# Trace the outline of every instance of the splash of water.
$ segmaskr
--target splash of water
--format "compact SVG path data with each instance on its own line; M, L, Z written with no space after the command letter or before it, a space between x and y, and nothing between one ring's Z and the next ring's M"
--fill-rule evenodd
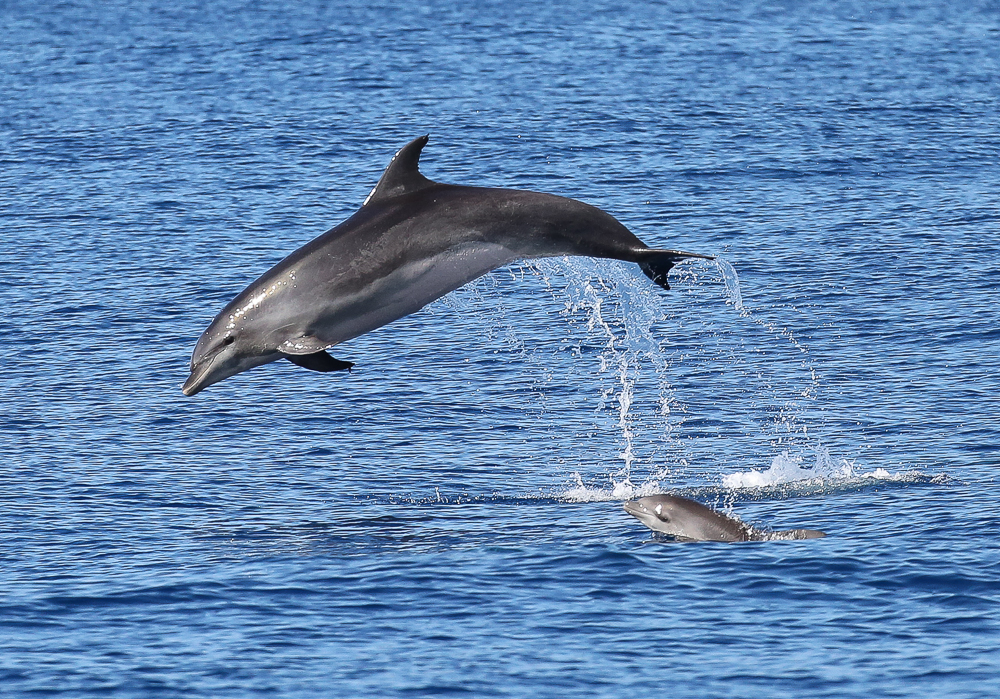
M727 298L727 303L731 305L737 310L742 312L744 309L738 274L732 264L720 256L716 256L715 261L716 266L722 277L726 288Z
M679 487L674 483L652 479L636 486L631 483L612 483L612 487L604 488L587 485L578 473L573 473L573 483L556 496L563 500L577 503L622 501L666 492L703 501L715 501L715 508L730 509L740 492L751 491L751 498L763 496L780 498L821 493L850 491L876 484L945 483L950 479L945 475L930 476L915 470L892 471L879 467L868 471L853 461L833 458L827 449L819 446L814 449L811 460L806 454L785 451L773 457L771 465L767 470L752 469L723 476L716 484L697 487Z
M808 385L795 391L785 398L776 418L773 423L773 428L776 433L772 440L772 446L794 443L800 433L802 439L808 439L808 426L799 419L804 410L803 402L814 402L820 385L806 346L801 343L789 327L763 317L761 311L751 309L744 305L738 277L735 268L728 262L717 256L716 263L726 285L727 293L727 302L740 312L740 316L749 320L766 331L769 335L781 338L795 349L800 356L799 367L809 375Z
M664 317L659 301L649 289L648 279L639 280L622 265L602 264L580 258L567 258L555 260L541 260L534 263L550 294L562 300L565 315L585 313L587 320L587 333L600 336L604 344L600 357L600 373L612 373L615 382L602 390L597 411L606 409L609 403L616 405L617 427L620 432L622 467L611 476L612 483L630 489L633 463L639 458L636 447L636 434L632 409L635 398L635 389L641 375L643 364L648 362L653 365L659 380L661 414L668 417L672 398L670 384L665 380L666 363L652 332L652 326ZM555 285L551 279L557 275L563 277L564 284Z
M579 473L573 473L573 484L566 490L558 494L559 499L577 503L592 502L624 501L664 492L666 488L658 481L647 481L637 486L629 480L617 482L612 480L610 488L591 487L586 484Z
M733 474L732 488L745 487L755 478L814 479L824 468L788 465L818 442L811 435L819 381L806 348L777 312L786 307L756 310L744 304L739 276L730 262L718 257L713 265L683 263L674 271L674 294L681 296L678 303L666 303L664 296L630 265L579 257L539 260L495 275L510 274L520 282L526 274L540 279L547 293L562 304L564 317L575 329L574 357L584 356L584 347L597 349L599 385L595 413L617 432L619 468L604 472L611 489L579 480L574 490L583 497L629 497L676 488L679 475L687 481L702 474L706 485L720 482L718 440L682 438L699 432L705 436L705 420L743 431L740 450L755 449L761 438L780 451L769 470ZM542 372L537 398L545 403L544 381L552 380L547 361L537 360L515 315L506 313L496 277L489 275L472 290L472 297L491 315L488 332ZM703 391L689 395L703 402L690 407L679 400L672 382L676 375L682 383L707 381L719 389L715 397ZM731 316L719 315L719 281L724 282L727 303L746 321L732 325ZM636 465L648 464L650 472L635 479ZM760 450L736 458L757 460ZM586 368L589 382L594 370Z
M771 446L781 450L768 471L729 476L733 487L746 487L754 478L794 480L850 477L848 462L834 463L829 454L809 438L809 426L802 416L815 408L819 380L806 347L787 324L773 319L773 313L745 306L738 273L730 262L717 256L714 266L725 286L727 303L763 332L756 341L753 333L716 325L714 317L697 312L697 303L681 305L666 327L654 328L655 324L667 318L662 297L636 274L628 275L626 266L608 267L568 260L539 264L551 294L565 298L566 313L587 313L587 331L600 333L604 340L600 370L615 375L616 383L602 390L599 411L610 402L615 405L622 444L622 468L610 476L611 490L584 486L582 480L565 495L617 499L666 490L671 469L663 468L633 484L633 464L644 460L639 448L640 432L633 411L641 369L653 366L660 391L663 435L660 447L682 452L690 442L674 438L672 434L686 422L704 418L687 415L687 407L677 400L668 374L679 372L711 381L723 373L736 392L719 395L744 412L731 420L751 427L747 437L766 437ZM705 266L685 265L678 268L677 292L712 303L704 294L716 284L697 284ZM804 466L797 453L812 446L817 450L816 466ZM655 335L673 337L672 342L683 349L664 353ZM677 458L672 465L689 477L687 458ZM720 478L717 469L707 462L709 483ZM560 272L566 287L551 283L548 277ZM722 409L717 420L730 420ZM679 419L671 419L671 412L679 413ZM781 350L782 343L793 351Z
M817 447L813 464L807 463L802 454L790 454L787 450L775 456L769 468L764 471L753 469L723 476L722 481L723 486L729 488L738 488L765 487L800 481L854 478L857 472L854 463L846 460L835 461L824 447ZM881 477L888 474L879 468L876 473Z

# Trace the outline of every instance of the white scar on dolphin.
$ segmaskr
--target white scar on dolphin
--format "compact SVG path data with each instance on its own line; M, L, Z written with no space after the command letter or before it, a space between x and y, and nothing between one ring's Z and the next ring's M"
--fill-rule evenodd
M484 274L516 260L560 256L586 256L635 262L651 280L667 290L667 274L677 261L687 258L714 259L707 255L649 248L611 215L576 200L529 191L459 186L432 182L418 171L419 156L429 137L423 135L398 151L360 209L350 218L289 255L245 289L219 313L198 340L191 359L190 374L181 391L189 396L242 371L284 358L306 369L322 372L348 369L354 364L332 358L325 350L403 317Z
M825 533L817 530L797 529L782 531L760 531L738 520L722 514L690 499L666 494L649 496L624 503L624 509L652 530L669 535L680 541L710 541L731 542L808 539L826 537Z

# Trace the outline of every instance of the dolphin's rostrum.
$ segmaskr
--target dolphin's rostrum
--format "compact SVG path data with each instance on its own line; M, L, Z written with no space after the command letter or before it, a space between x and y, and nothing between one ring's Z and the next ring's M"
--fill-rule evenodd
M458 186L432 182L418 171L418 159L428 137L423 135L400 149L360 209L349 219L290 254L244 290L218 314L196 343L191 362L191 374L181 390L190 396L219 381L259 365L285 358L304 368L324 372L348 369L354 364L332 358L325 350L407 315L468 282L514 260L558 256L587 256L635 262L656 284L668 289L667 274L677 261L690 257L712 259L705 255L649 248L612 216L592 206L567 198L528 191Z
M663 494L644 497L624 503L624 510L634 516L651 529L683 541L710 541L733 542L823 538L825 534L819 530L799 529L780 531L762 531L692 500L674 495Z

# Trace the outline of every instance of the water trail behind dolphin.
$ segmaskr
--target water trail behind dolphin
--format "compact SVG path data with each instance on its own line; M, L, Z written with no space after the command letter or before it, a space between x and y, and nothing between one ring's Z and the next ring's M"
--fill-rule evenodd
M598 373L613 376L613 382L604 384L596 409L599 414L612 409L616 417L615 425L620 432L621 468L608 476L613 483L631 489L633 465L637 460L649 462L663 455L658 447L672 444L672 412L676 403L675 392L669 380L669 356L657 338L655 326L666 318L661 291L648 285L647 280L625 265L579 258L560 258L536 261L533 265L552 295L563 303L565 316L586 315L586 333L602 342ZM658 401L657 436L637 433L648 431L650 419L648 400L643 399L636 415L637 384L651 374ZM641 391L648 392L651 387L646 380Z
M679 487L723 488L744 488L761 475L773 485L796 479L840 479L836 471L846 462L823 451L825 438L831 439L826 448L851 456L855 445L850 435L825 430L825 412L819 397L820 380L805 342L798 337L800 322L810 323L809 307L783 305L754 308L744 303L739 277L732 265L720 257L712 266L699 261L678 265L671 276L672 290L664 294L629 264L585 258L551 258L515 266L484 277L443 303L455 310L485 315L487 335L514 361L524 362L527 401L520 404L543 434L548 425L554 444L583 438L588 446L580 451L553 451L553 466L564 474L580 473L565 487L579 495L591 490L598 497L628 498ZM537 292L557 300L567 327L558 345L536 343L526 313L505 303L504 287L513 281L528 289L531 276L541 282ZM878 467L861 464L852 473L868 474ZM532 320L550 325L551 317L540 311ZM775 461L795 463L797 468L775 468ZM593 405L591 422L578 408Z
M717 484L734 466L753 473L774 458L775 450L794 461L810 451L828 455L818 460L815 471L806 465L797 471L802 478L835 476L828 453L809 433L809 420L823 415L817 408L818 378L806 347L785 322L776 321L769 309L757 311L744 305L739 276L729 261L717 256L713 269L702 263L682 264L675 270L674 289L666 296L649 286L625 265L575 258L546 259L533 264L552 295L564 304L564 316L585 315L587 334L602 338L599 373L615 377L603 386L596 412L614 412L619 433L621 468L608 473L609 493L629 497L691 480ZM658 416L651 416L642 403L652 390L659 395ZM572 490L586 489L585 480L601 491L606 490L591 479L578 476ZM726 302L738 315L719 307L719 290L724 285ZM741 443L736 454L732 449L735 440ZM635 472L640 463L645 474ZM781 478L792 476L787 468Z

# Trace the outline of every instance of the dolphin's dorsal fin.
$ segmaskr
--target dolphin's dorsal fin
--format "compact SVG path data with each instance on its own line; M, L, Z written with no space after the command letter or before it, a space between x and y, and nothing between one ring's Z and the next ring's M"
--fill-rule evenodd
M414 192L435 184L420 173L418 168L419 158L422 150L428 141L429 136L425 135L415 139L400 149L394 156L377 184L370 192L363 205Z

